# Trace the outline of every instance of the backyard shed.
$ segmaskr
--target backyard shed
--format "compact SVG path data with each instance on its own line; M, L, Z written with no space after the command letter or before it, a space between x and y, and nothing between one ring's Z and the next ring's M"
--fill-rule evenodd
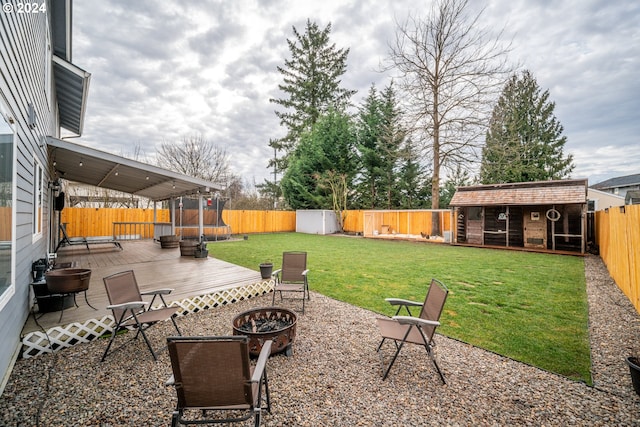
M311 234L319 234L324 235L337 233L341 231L335 212L331 210L296 210L296 232Z
M454 216L456 221L454 243L459 244L520 248L559 251L585 252L587 197L587 179L582 180L563 180L471 186L458 188L450 203L454 210Z

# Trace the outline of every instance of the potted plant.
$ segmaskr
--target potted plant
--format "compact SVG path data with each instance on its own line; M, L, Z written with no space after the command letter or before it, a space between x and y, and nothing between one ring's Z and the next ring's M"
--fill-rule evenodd
M627 357L626 361L629 367L633 386L637 394L640 395L640 358L632 356L633 357Z
M207 258L208 256L208 251L207 246L205 242L201 242L196 246L195 253L194 251L195 258Z
M207 258L208 256L208 252L207 245L205 241L204 235L200 237L200 241L196 246L194 253L195 258Z
M270 279L272 274L273 268L273 263L269 261L264 261L266 262L263 262L259 265L262 279Z

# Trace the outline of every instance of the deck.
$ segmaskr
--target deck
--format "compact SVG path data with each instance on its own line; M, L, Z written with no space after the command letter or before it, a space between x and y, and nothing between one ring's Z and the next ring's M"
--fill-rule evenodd
M30 315L23 329L23 336L31 332L65 325L76 322L81 323L91 319L98 319L111 313L105 307L109 304L102 278L108 275L127 270L134 270L141 291L162 288L174 288L166 303L222 290L239 287L261 281L260 272L212 258L199 259L180 256L180 249L161 249L159 244L149 240L122 242L123 250L116 249L113 244L92 245L89 252L85 246L70 246L62 248L58 251L57 263L76 262L78 268L88 268L92 270L90 285L87 293L88 301L99 310L92 309L85 301L82 293L76 296L78 307L66 308L60 321L60 311L38 314L36 304L34 307L37 324L34 315Z

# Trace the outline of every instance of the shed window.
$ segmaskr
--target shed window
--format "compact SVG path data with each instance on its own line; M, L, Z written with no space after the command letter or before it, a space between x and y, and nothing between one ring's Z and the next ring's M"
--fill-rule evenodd
M483 220L482 219L482 207L469 207L468 210L468 220L475 221Z

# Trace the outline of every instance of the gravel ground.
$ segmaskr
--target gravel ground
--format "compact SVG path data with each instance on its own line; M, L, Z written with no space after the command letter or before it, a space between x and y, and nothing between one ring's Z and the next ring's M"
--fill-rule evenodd
M269 359L268 366L273 412L263 417L263 425L270 426L525 425L545 426L586 425L593 426L640 425L640 399L633 390L625 357L639 352L640 318L632 306L614 284L600 258L588 255L585 260L595 387L591 387L443 336L437 336L436 356L448 382L443 385L424 351L415 346L406 346L387 380L383 382L376 348L379 338L374 322L376 314L314 293L305 314L299 315L293 357L279 355ZM161 352L158 362L153 362L142 339L130 343L109 356L105 363L98 362L106 344L105 340L81 345L49 355L18 361L0 401L0 424L7 426L71 426L168 425L175 400L174 389L163 386L171 371L167 351ZM270 305L271 295L264 296L181 318L179 323L184 335L223 335L231 333L231 321L236 314L253 307ZM170 323L152 329L152 340L157 346L171 331ZM295 303L285 301L284 307L293 307Z

